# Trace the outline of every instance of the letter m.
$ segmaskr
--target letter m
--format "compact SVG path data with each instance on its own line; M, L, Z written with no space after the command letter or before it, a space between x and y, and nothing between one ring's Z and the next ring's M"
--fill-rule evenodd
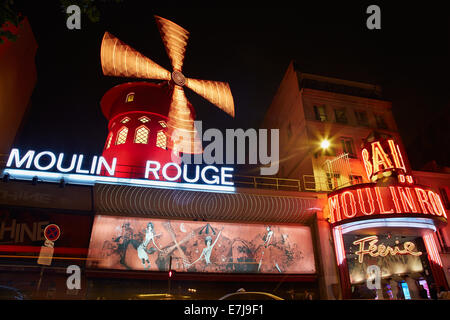
M31 165L35 153L36 152L31 150L26 153L21 160L20 157L19 150L15 148L14 147L11 151L9 158L7 162L6 167L11 167L12 162L14 161L15 165L16 168L20 168L26 161L26 168L29 169Z
M339 200L338 195L335 195L335 196L328 198L329 209L330 215L330 222L332 223L337 222L341 220L340 208L339 204Z

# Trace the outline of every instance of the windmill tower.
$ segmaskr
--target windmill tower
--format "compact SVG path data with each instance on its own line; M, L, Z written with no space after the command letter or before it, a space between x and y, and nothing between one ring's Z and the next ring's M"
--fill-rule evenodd
M230 115L234 117L234 102L228 83L187 78L182 73L183 63L189 32L167 19L155 16L156 21L167 53L170 59L173 71L169 71L147 58L106 31L101 44L101 64L104 75L153 80L163 80L158 83L144 82L129 82L114 87L107 91L100 102L103 114L109 120L108 133L102 156L110 163L115 156L117 160L115 177L141 178L144 176L146 160L154 160L160 162L161 166L169 162L179 162L178 153L198 154L202 152L202 146L194 127L195 111L185 96L184 87L187 87Z

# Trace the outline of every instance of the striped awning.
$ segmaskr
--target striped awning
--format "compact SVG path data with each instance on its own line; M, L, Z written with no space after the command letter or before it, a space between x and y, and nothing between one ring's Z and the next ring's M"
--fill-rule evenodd
M192 220L225 221L294 223L307 224L316 211L321 211L322 202L318 199L313 197L301 197L276 195L257 194L255 190L248 189L244 192L238 189L235 193L225 193L155 188L120 185L96 184L94 188L94 203L95 211L99 214L120 215Z

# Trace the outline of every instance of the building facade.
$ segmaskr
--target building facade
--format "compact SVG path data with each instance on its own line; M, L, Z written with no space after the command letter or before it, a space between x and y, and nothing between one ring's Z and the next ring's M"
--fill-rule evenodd
M182 176L180 165L171 162L158 133L165 133L163 108L152 100L154 90L158 100L171 86L140 83L129 83L115 87L106 93L100 105L109 123L102 155L91 159L43 151L11 150L0 183L0 285L16 287L31 298L90 299L148 299L165 297L169 292L179 298L215 299L239 289L270 292L287 299L303 299L307 290L316 299L405 299L422 297L421 286L429 295L433 285L448 288L448 174L412 170L394 120L389 102L382 100L380 88L372 85L300 73L291 62L269 109L262 128L280 128L280 171L276 177L254 177L226 174L218 167L193 169L204 172L202 179ZM146 165L145 160L157 161L165 172L160 180ZM60 237L49 243L46 225L59 225ZM80 281L69 278L73 269L80 269ZM137 158L129 154L144 149Z
M392 104L384 100L379 86L303 73L291 62L262 124L263 128L280 128L280 178L297 179L304 190L325 195L329 200L321 216L324 238L332 234L343 298L391 298L405 295L418 299L421 286L429 293L431 285L448 288L448 271L447 252L449 228L446 223L448 204L449 173L434 173L412 170L403 143L392 114ZM367 270L369 266L377 266L381 278L380 291L366 290ZM402 240L422 248L413 262L405 258L409 253L397 246ZM382 238L385 242L377 252L377 244ZM361 258L369 253L370 259ZM420 213L427 216L424 221ZM418 195L416 200L413 191Z

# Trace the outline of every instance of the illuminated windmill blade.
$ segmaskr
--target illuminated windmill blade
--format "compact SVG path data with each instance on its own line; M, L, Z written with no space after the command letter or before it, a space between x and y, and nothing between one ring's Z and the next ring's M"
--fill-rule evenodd
M233 97L228 83L222 82L210 81L187 78L185 86L192 90L233 117L235 116L234 103Z
M185 54L185 50L187 42L189 36L189 32L183 28L176 24L168 20L158 16L155 16L156 21L164 44L168 55L171 61L172 65L174 71L182 71L183 62Z
M104 75L114 76L164 80L170 80L171 76L170 72L124 43L110 33L105 32L101 46L101 62Z
M194 154L202 153L202 145L194 126L194 118L188 106L188 102L182 87L175 85L173 91L171 106L169 110L168 131L169 136L168 147L177 152L181 152L185 153Z

